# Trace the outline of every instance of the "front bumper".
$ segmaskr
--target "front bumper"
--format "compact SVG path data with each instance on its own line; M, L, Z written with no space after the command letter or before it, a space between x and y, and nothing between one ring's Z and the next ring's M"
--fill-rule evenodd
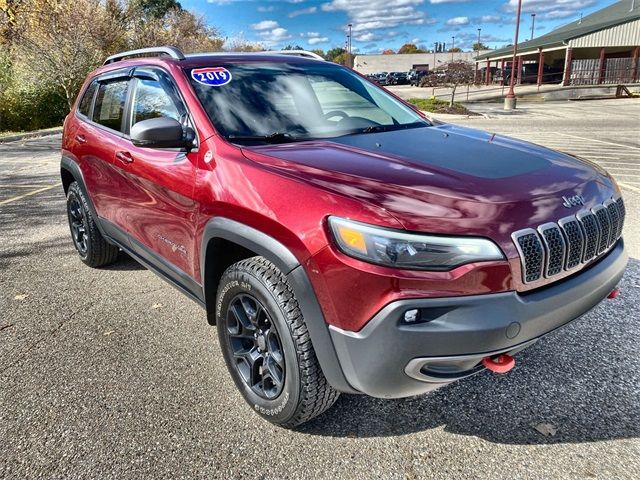
M540 337L583 315L603 300L621 280L627 263L627 257L622 238L609 254L593 265L573 276L529 293L521 294L515 292L443 298L402 300L390 303L379 312L357 333L330 326L330 332L342 369L350 385L362 393L381 398L398 398L421 394L482 370L481 362L482 358L504 352L514 354L532 344ZM418 308L423 322L408 324L402 321L405 311Z

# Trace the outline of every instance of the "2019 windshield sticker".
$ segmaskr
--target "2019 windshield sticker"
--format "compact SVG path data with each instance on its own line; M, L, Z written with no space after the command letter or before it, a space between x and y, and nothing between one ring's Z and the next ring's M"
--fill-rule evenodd
M224 67L209 67L205 68L199 68L191 70L191 77L198 83L209 86L220 86L228 84L231 81L232 77L231 73Z

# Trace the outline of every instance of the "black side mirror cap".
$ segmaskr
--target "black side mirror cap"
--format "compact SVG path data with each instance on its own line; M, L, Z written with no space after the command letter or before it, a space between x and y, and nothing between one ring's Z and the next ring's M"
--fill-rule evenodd
M149 148L181 148L190 149L194 147L195 133L192 128L186 128L179 122L173 118L165 117L159 117L141 121L132 126L130 133L130 137L131 141L135 146Z

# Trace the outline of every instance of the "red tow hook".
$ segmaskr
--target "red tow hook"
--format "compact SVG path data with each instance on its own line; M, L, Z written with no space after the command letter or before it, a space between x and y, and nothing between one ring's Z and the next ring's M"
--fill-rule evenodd
M482 359L482 364L489 370L495 373L502 374L506 373L512 369L515 365L515 359L511 356L507 354L501 354L494 357L486 357Z
M615 299L619 296L620 292L620 288L619 287L615 287L610 293L607 298L610 299Z

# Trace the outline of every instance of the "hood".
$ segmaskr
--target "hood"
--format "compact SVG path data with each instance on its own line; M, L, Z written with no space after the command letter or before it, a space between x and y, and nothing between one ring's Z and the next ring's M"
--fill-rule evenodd
M594 164L547 148L489 133L451 125L441 126L347 136L327 141L315 141L242 148L246 157L300 180L337 193L375 204L393 215L407 230L432 233L478 235L509 243L511 232L528 227L532 227L573 214L585 207L564 207L562 197L582 196L588 208L611 197L616 187L606 173Z

